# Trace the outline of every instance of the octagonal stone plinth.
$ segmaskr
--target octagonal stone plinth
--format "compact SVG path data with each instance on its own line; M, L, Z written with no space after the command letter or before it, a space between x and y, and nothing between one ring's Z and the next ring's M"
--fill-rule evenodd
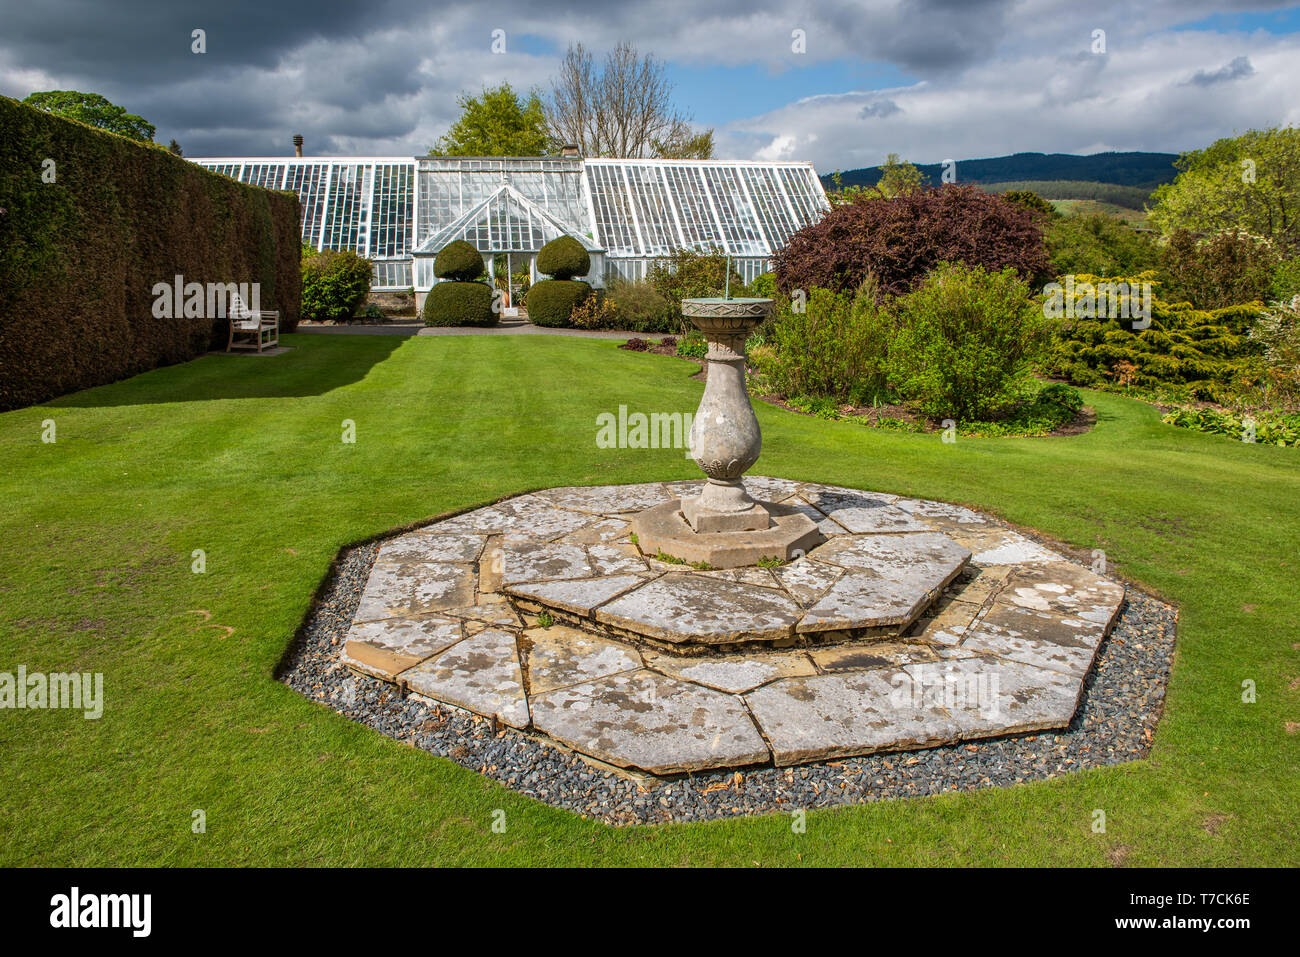
M762 559L792 560L806 553L825 540L814 522L806 515L789 506L757 504L755 511L762 514L762 528L750 530L725 528L725 522L717 532L701 532L693 528L683 510L693 499L673 501L644 510L632 518L631 527L643 554L656 555L663 554L690 564L707 565L721 570L757 564ZM713 521L706 520L703 527L713 527ZM714 520L718 513L711 513Z
M701 482L645 483L637 486L555 489L516 497L389 538L380 545L341 653L343 664L443 704L468 710L614 765L659 775L766 763L783 765L1068 726L1085 679L1124 599L1123 587L967 507L774 478L752 477L746 480L775 513L804 519L826 540L787 563L709 570L660 560L634 532L637 510L670 507L699 490Z

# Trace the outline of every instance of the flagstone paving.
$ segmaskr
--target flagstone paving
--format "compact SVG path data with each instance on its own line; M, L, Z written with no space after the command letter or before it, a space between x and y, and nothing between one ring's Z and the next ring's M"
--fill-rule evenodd
M790 563L719 570L686 566L641 553L628 521L638 509L667 506L700 489L700 481L553 489L521 495L395 536L381 542L340 655L343 664L419 695L492 718L609 764L658 775L758 764L785 765L1066 726L1074 715L1084 680L1124 600L1125 588L969 507L755 475L744 480L755 498L803 513L821 529L824 540Z

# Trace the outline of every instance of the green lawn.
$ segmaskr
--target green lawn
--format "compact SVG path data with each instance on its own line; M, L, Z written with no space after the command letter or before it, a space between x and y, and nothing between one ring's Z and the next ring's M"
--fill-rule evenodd
M693 477L696 468L679 451L601 450L594 444L598 411L693 411L702 389L686 362L617 350L614 343L557 337L283 337L297 350L278 358L209 357L1 416L0 670L104 672L106 709L98 722L68 711L0 711L0 864L932 864L1298 864L1300 735L1299 640L1295 600L1300 550L1300 461L1295 450L1253 446L1163 425L1149 405L1093 393L1100 420L1092 433L1068 439L958 439L877 431L760 407L765 452L754 472L892 491L977 505L1081 547L1105 549L1112 567L1181 605L1180 639L1165 713L1149 760L1028 785L810 813L805 835L781 815L699 824L613 829L534 802L466 770L353 724L274 681L272 674L338 548L395 527L537 487ZM191 573L192 550L206 550L207 574ZM194 808L206 810L207 834L190 832ZM507 833L491 832L493 809L506 809ZM1095 808L1107 811L1107 834L1091 832ZM356 422L356 444L340 442L343 419ZM57 443L40 442L44 419L55 420ZM1258 703L1241 703L1244 680L1256 684Z

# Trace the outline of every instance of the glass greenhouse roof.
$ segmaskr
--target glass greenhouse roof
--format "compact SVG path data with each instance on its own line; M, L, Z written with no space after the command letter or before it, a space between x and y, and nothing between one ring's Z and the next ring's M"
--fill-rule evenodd
M381 262L434 254L450 239L465 238L484 252L535 252L547 241L567 232L612 262L661 258L679 248L716 249L759 265L783 246L797 229L816 221L830 207L814 169L809 163L706 160L524 157L208 158L192 160L199 165L253 185L296 191L302 206L302 241L317 248L347 249ZM380 283L390 272L377 268Z

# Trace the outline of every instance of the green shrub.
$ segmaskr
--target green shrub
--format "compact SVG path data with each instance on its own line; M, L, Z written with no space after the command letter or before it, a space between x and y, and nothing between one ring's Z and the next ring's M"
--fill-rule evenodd
M1186 301L1201 309L1217 309L1248 302L1265 302L1270 295L1280 258L1269 240L1233 230L1225 231L1206 241L1199 241L1185 230L1176 230L1160 256L1160 272L1164 296L1172 302Z
M1053 268L1058 275L1081 274L1100 276L1132 275L1155 267L1159 260L1159 247L1149 234L1140 232L1115 217L1098 214L1058 216L1050 219L1045 228L1045 240Z
M689 249L678 249L668 259L657 261L647 273L647 279L664 299L667 324L665 331L676 331L683 334L694 327L681 313L681 300L689 298L707 298L724 296L728 283L727 258L719 252L700 253ZM743 278L733 269L730 274L730 287L735 296L743 289Z
M676 355L701 360L706 358L708 350L708 343L701 335L683 337L677 340L675 345Z
M1053 204L1035 192L1027 189L1013 189L1005 191L1001 194L1007 201L1015 203L1043 216L1051 218L1058 215Z
M1083 387L1104 385L1107 380L1128 388L1164 390L1176 386L1189 398L1211 399L1222 394L1238 379L1260 365L1265 345L1249 336L1259 317L1259 306L1244 304L1216 310L1200 310L1185 302L1171 303L1164 298L1161 283L1149 272L1133 277L1112 277L1108 280L1084 274L1075 277L1075 315L1079 315L1078 301L1087 294L1087 287L1104 281L1135 284L1148 281L1152 284L1150 327L1135 330L1130 319L1083 317L1061 321L1056 330L1056 339L1045 362L1045 369Z
M892 308L895 326L888 347L888 381L930 416L969 420L993 418L1007 409L1027 380L1031 367L1048 340L1049 329L1041 309L1030 300L1028 285L1011 268L990 274L981 267L947 263L939 265L916 290L894 301Z
M1038 393L1035 400L1038 404L1053 405L1068 413L1072 417L1082 409L1084 403L1083 396L1077 390L1063 383L1054 383L1044 386Z
M591 286L585 282L551 279L537 282L530 289L526 297L526 308L530 321L539 326L558 327L567 327L571 325L573 312L591 293Z
M602 291L594 291L575 307L570 317L572 325L576 328L593 330L598 329L618 329L618 316L611 301Z
M748 295L755 298L770 298L775 299L779 296L776 280L775 272L765 272L755 277L748 287Z
M444 281L434 285L426 297L423 308L423 318L427 326L492 326L498 323L500 314L493 309L494 296L492 288L485 282Z
M589 274L591 266L589 255L581 243L572 237L565 235L546 243L539 252L537 259L537 270L558 280L569 280Z
M606 301L610 302L616 315L615 324L618 329L641 332L673 332L679 330L670 313L667 301L653 283L643 280L628 280L618 277L611 281L606 292Z
M297 196L243 184L204 169L165 150L29 107L0 95L0 340L0 410L15 409L201 356L213 346L225 349L229 320L203 309L201 315L156 315L156 284L170 287L179 273L185 282L260 284L260 308L280 311L280 331L291 332L299 319L301 271ZM48 158L59 158L55 182L42 181Z
M464 240L456 240L446 245L437 255L434 264L434 275L440 279L459 281L475 281L485 274L484 260L474 245Z
M302 259L302 315L316 321L346 321L354 318L369 292L374 267L371 261L351 251L326 250L308 252Z
M802 311L785 302L773 324L770 339L773 351L756 353L755 363L774 390L787 395L820 396L855 403L874 398L886 390L886 356L891 318L877 302L875 282L869 277L853 296L815 287Z
M1285 302L1289 302L1293 297L1300 295L1300 257L1280 262L1274 272L1271 284L1269 299Z
M1245 414L1224 410L1203 407L1174 409L1162 417L1162 421L1175 426L1205 433L1223 435L1237 440L1264 444L1287 447L1300 447L1300 415L1267 411Z

